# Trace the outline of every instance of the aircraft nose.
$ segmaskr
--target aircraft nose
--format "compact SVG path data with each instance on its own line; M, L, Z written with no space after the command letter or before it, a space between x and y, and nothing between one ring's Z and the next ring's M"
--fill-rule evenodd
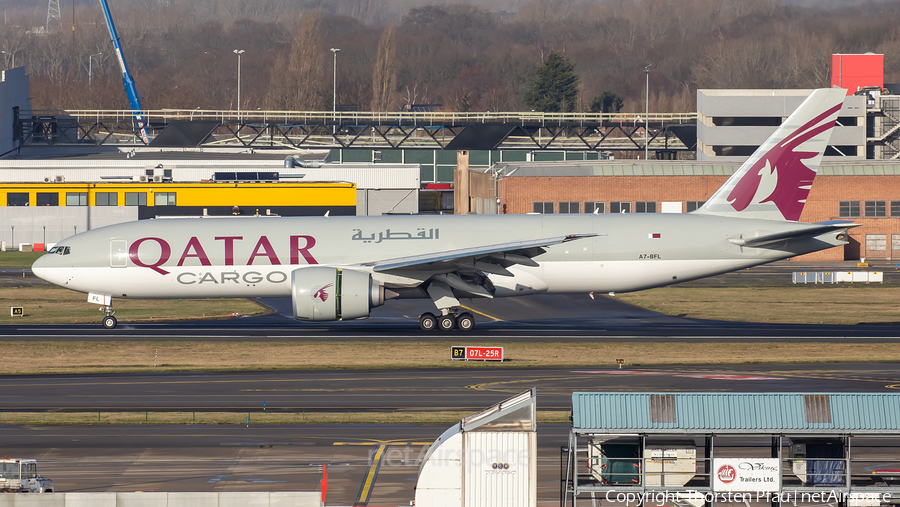
M33 264L31 269L34 274L38 277L46 280L45 273L46 265L45 267L46 260L45 262L46 255L43 255L36 260Z

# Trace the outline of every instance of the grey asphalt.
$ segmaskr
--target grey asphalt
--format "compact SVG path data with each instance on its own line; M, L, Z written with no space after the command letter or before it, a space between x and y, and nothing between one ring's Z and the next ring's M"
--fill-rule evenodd
M718 366L626 367L620 370L607 367L539 368L481 368L263 372L0 376L0 406L5 411L262 411L310 412L421 411L479 410L526 389L537 388L539 410L569 410L572 391L813 392L895 392L900 386L900 363L867 364L837 363L833 364L789 364Z
M373 453L378 444L387 444L368 506L408 506L414 498L414 489L421 460L428 447L448 425L313 425L251 426L242 425L190 426L98 426L28 427L0 426L0 454L16 458L37 458L41 475L53 479L56 490L70 492L123 491L318 491L324 464L329 476L326 505L355 505ZM560 448L566 441L568 425L540 425L538 433L538 505L558 505Z
M900 343L900 311L896 323L887 324L833 325L813 325L729 322L667 316L626 304L614 298L600 297L591 298L588 294L549 295L545 294L515 298L461 300L475 315L477 326L473 333L450 332L449 336L464 336L472 343L501 338L505 341L618 341L625 339L636 341L760 341ZM216 321L169 323L120 324L115 330L104 330L97 324L35 325L0 325L0 336L7 340L52 341L85 340L146 341L180 339L199 341L328 341L336 339L355 341L424 340L445 336L438 332L424 333L418 329L418 315L435 309L429 300L392 300L373 310L370 319L342 322L298 322L292 318L290 298L260 298L261 302L276 310L272 315ZM745 287L750 290L759 285L790 285L792 271L825 271L865 269L884 272L885 285L897 283L900 279L895 263L882 261L861 269L851 262L807 263L785 261L686 283L682 285L709 287ZM30 275L21 279L19 269L0 269L0 286L41 285L47 283Z

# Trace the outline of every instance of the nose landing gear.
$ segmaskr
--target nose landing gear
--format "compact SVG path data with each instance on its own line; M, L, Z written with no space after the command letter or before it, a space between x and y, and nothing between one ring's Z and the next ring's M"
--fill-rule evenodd
M102 306L100 309L101 312L106 312L106 316L102 320L102 324L105 329L114 329L117 325L117 320L114 316L115 312L112 308L111 302L108 306Z

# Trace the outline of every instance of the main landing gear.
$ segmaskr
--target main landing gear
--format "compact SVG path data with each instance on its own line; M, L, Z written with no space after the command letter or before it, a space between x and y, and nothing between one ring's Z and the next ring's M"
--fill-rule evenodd
M460 312L460 303L447 283L440 280L434 280L427 286L427 292L440 312L439 316L429 313L425 313L420 316L420 328L424 331L431 331L437 328L444 332L448 332L457 329L466 332L471 331L474 327L474 316L468 312Z
M420 327L423 331L431 331L437 328L445 332L451 331L455 328L466 332L471 331L474 327L474 318L472 314L468 312L457 313L452 310L445 314L437 316L429 312L422 314L419 319Z

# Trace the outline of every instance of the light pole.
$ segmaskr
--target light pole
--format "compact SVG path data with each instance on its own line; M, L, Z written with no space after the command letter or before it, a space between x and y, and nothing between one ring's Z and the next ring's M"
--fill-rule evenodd
M12 52L2 51L3 54L11 55L12 57L12 67L10 68L14 68L16 67L15 62L15 52Z
M238 55L237 78L237 109L238 119L240 119L240 112L241 104L240 93L241 77L240 79L241 71L241 55L246 51L244 50L234 49L233 52Z
M331 48L330 50L333 54L334 58L333 73L333 112L336 112L336 65L337 53L341 51L340 49L336 48Z
M98 56L102 55L102 51L101 53L93 54L89 56L89 87L92 86L92 59L94 56Z
M645 160L648 160L649 146L648 128L649 124L649 81L650 65L648 64L644 70L646 75L645 106Z

